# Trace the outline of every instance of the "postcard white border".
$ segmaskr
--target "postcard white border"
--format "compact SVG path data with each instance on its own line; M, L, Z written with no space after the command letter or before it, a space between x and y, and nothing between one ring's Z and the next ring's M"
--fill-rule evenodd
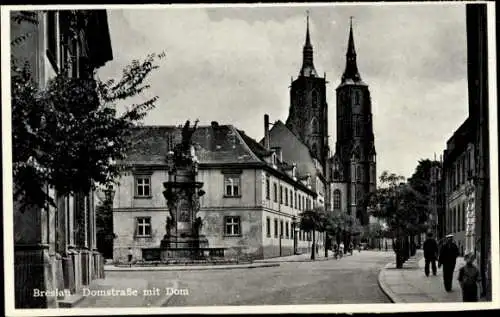
M2 82L2 140L3 166L4 254L4 270L6 314L10 316L60 316L104 314L109 315L166 314L187 314L191 313L204 314L234 314L249 313L253 314L284 313L323 313L327 312L342 313L437 311L452 311L492 309L499 307L500 283L492 283L492 302L468 303L432 303L410 304L343 304L321 305L285 305L188 307L140 308L87 308L51 309L14 309L14 303L13 222L13 214L7 211L12 210L12 175L10 89L10 54L2 54L1 66ZM463 5L467 3L483 3L487 4L488 36L489 126L490 166L491 226L491 251L492 281L500 281L498 183L498 156L497 111L496 53L495 2L477 1L450 2L437 1L433 2L374 2L352 3L308 3L250 4L183 4L161 5L150 4L134 5L39 5L1 6L1 46L4 53L10 51L10 39L9 12L17 10L68 9L149 9L168 8L172 9L232 7L287 7L291 6L302 7L368 5L372 6L431 5Z

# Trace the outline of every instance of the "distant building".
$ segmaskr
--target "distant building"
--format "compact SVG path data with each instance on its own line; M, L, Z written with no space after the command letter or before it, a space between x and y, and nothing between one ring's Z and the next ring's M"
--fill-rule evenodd
M201 235L207 236L209 247L226 248L225 256L229 258L240 257L258 259L290 255L296 252L310 252L311 235L300 231L298 225L300 212L312 207L317 197L312 185L312 176L299 174L298 167L291 162L285 162L279 149L270 149L263 146L232 125L220 125L213 121L211 126L198 127L192 136L199 165L197 180L204 183L203 188L205 195L201 197L199 215L202 219ZM133 130L132 140L134 144L124 161L118 162L126 168L115 191L113 206L114 248L114 262L127 262L128 249L132 248L134 260L143 260L144 249L159 247L162 239L166 233L167 203L162 193L164 189L162 183L168 180L166 156L181 139L181 128L170 126L143 126Z
M367 225L369 221L366 199L369 193L373 193L376 189L376 154L374 138L370 91L367 84L362 80L357 67L356 56L352 27L351 23L346 58L346 67L336 91L337 108L336 115L337 137L334 154L328 162L329 177L332 181L330 194L332 198L333 210L340 210L356 216L360 220L362 225Z
M471 139L470 128L470 120L466 119L447 142L447 146L443 158L443 174L445 182L445 214L444 221L446 234L453 233L462 255L467 251L472 250L474 242L474 233L466 228L468 223L470 225L475 223L475 215L468 213L468 202L469 198L467 193L468 179L474 175L474 146Z
M49 308L66 307L72 304L65 295L78 293L82 288L93 280L104 276L102 255L96 250L95 237L95 215L93 193L80 193L70 197L57 196L53 188L46 188L47 192L57 202L57 208L49 207L48 211L33 207L23 213L19 211L19 202L14 201L14 225L15 239L14 243L15 287L15 308ZM22 62L27 62L33 75L33 80L41 88L45 87L48 81L62 71L67 71L69 76L89 79L89 83L94 83L93 72L113 58L106 10L74 10L60 11L50 10L48 11L30 11L32 22L17 23L15 17L22 12L11 11L11 40L30 33L25 40L11 48L12 56ZM33 296L33 289L52 291L57 289L66 291L58 296ZM73 26L70 21L75 22L75 18L77 23Z

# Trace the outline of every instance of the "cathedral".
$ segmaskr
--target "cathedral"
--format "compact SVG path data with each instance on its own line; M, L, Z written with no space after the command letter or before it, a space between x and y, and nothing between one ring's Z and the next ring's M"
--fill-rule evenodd
M298 78L292 81L290 92L290 103L289 114L286 125L308 148L312 156L321 163L328 187L325 205L328 210L337 210L356 216L360 221L362 225L368 224L368 215L365 200L368 193L375 191L376 187L376 155L374 139L370 92L368 86L362 79L358 70L352 24L351 19L347 48L345 69L336 91L336 137L335 150L332 157L328 143L328 111L326 82L326 75L319 77L313 63L313 50L309 28L309 17L307 17L306 39L303 49L303 61Z

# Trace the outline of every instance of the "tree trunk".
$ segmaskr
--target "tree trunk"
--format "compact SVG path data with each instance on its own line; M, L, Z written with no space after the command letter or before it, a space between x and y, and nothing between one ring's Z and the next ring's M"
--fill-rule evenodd
M311 256L311 260L315 260L315 250L316 246L315 235L315 231L313 228L312 233L312 247Z
M328 235L329 234L325 233L324 249L325 258L329 257L328 256L328 249L329 245L328 238L329 240L328 236Z

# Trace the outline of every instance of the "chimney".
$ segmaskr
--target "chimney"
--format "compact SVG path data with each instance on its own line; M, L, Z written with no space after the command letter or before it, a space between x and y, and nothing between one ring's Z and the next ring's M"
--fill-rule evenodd
M270 115L266 114L264 116L264 147L269 150L270 148L270 144L269 127L269 116Z
M212 151L216 151L217 149L217 145L218 135L219 133L218 128L219 126L217 121L212 121L211 124L211 137L209 147L211 152Z

